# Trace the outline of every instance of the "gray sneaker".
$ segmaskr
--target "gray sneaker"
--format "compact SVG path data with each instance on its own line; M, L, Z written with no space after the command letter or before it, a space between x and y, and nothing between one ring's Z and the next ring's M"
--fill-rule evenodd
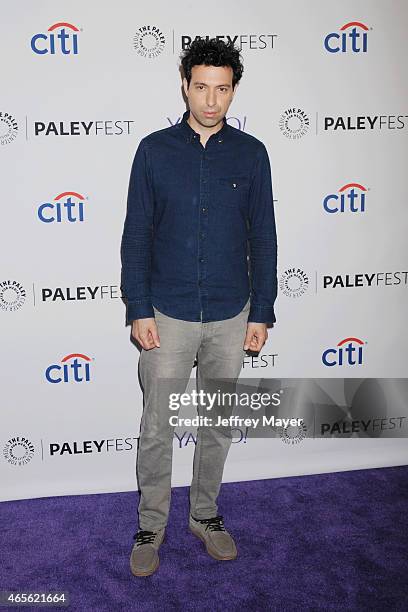
M223 518L221 515L208 519L201 520L193 518L190 514L189 523L190 531L204 542L207 551L209 555L218 560L231 560L237 558L237 549L234 540L225 528L223 522Z
M150 575L156 571L159 565L159 559L158 550L163 541L165 533L165 527L156 532L141 530L138 531L134 538L136 540L131 553L130 562L130 567L133 575L138 576L146 576Z

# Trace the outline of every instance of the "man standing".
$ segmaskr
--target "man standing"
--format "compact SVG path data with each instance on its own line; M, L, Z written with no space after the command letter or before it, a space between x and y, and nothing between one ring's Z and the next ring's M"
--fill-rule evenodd
M243 72L239 51L229 42L199 39L194 41L182 56L183 86L189 107L178 124L151 133L140 141L132 166L121 248L122 270L121 290L127 301L127 322L132 323L132 335L142 347L139 363L144 399L137 462L137 473L140 490L139 527L130 560L131 571L135 576L151 575L159 565L158 549L163 540L170 505L173 433L169 420L169 396L162 381L170 380L172 392L184 393L196 357L199 380L205 381L220 377L235 379L239 376L245 351L259 352L268 337L267 324L275 323L274 304L277 292L276 264L277 245L269 158L264 144L256 138L227 124L225 117ZM204 542L208 553L216 559L228 560L237 557L236 545L225 527L216 502L221 484L224 465L232 438L216 427L200 427L197 434L190 497L189 529Z

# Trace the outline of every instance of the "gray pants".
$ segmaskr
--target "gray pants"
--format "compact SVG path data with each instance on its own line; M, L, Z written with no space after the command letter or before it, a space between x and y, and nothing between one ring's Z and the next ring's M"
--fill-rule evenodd
M233 318L212 322L191 322L168 317L154 308L156 322L160 339L160 346L149 350L142 349L139 361L139 372L144 394L144 408L142 417L137 460L137 474L139 487L141 492L139 506L139 529L155 531L167 525L170 502L174 428L169 423L169 416L179 414L169 410L169 393L184 393L189 381L194 361L197 357L197 390L206 389L206 379L213 380L219 378L238 379L245 353L243 349L250 306L249 299L243 310ZM190 489L190 512L195 518L204 519L215 516L218 512L216 502L221 484L224 466L231 443L231 435L221 427L198 427L197 440L194 454L193 477ZM167 378L171 387L163 383Z

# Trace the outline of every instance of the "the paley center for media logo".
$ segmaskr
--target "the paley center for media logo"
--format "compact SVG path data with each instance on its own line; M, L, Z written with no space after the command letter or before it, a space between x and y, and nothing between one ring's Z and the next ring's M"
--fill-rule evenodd
M118 283L106 283L73 285L69 286L39 285L35 283L30 283L30 290L26 290L25 286L19 281L15 279L7 279L0 281L0 311L7 312L17 311L27 303L28 297L31 304L35 307L42 305L52 305L63 302L67 303L78 302L98 302L109 301L123 298L122 290Z
M298 298L305 294L309 287L310 283L309 277L303 270L298 267L287 268L280 276L279 283L280 290L286 297Z
M9 279L0 281L0 310L9 312L19 310L25 303L27 295L26 290L22 283L14 279Z
M359 132L373 132L386 133L390 131L399 133L407 128L408 124L408 115L396 112L387 114L367 115L337 114L331 114L328 112L316 112L314 116L315 128L315 135L321 135L321 133L334 134L349 132L350 135ZM279 128L283 135L289 139L294 140L298 140L304 137L308 133L311 126L311 121L310 116L305 110L300 107L293 107L285 110L281 115L279 119Z
M10 143L17 137L18 133L18 125L17 121L14 116L10 113L2 110L0 110L0 145L5 145Z
M310 126L310 119L307 113L302 108L294 107L285 110L282 114L279 120L279 127L283 135L288 138L294 140L300 139L308 133Z
M7 440L3 447L3 458L11 465L21 467L29 463L35 454L35 446L26 436L20 435L16 435Z
M133 46L138 55L144 58L151 59L158 57L164 50L166 43L166 38L164 32L155 24L143 25L139 27L133 38Z

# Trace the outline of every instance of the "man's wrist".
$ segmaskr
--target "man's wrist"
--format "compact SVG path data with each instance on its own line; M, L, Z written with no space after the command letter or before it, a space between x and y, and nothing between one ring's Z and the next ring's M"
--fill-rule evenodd
M132 324L134 320L148 318L154 318L154 311L153 306L150 300L139 300L137 301L128 301L127 306L127 323Z
M273 307L264 307L252 304L251 304L248 318L247 323L263 323L267 324L270 323L274 323L276 320Z

